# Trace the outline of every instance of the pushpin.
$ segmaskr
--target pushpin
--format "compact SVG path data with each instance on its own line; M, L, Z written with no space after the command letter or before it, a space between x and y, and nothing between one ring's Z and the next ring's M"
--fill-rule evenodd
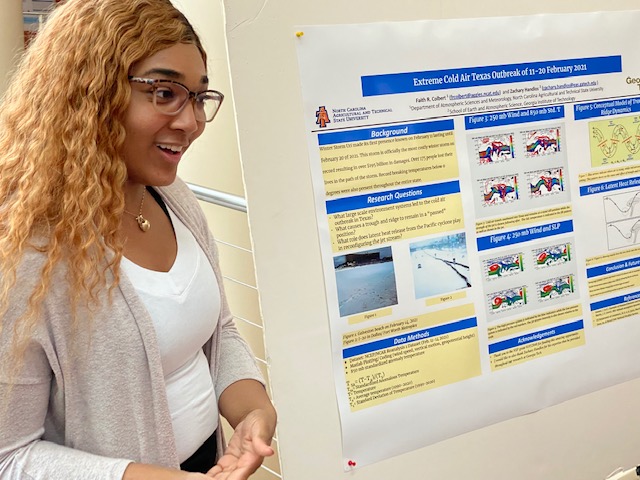
M304 34L305 33L301 31L297 31L295 35L299 38L303 36Z
M356 466L356 462L352 460L348 460L348 462L347 463L349 467L354 467Z

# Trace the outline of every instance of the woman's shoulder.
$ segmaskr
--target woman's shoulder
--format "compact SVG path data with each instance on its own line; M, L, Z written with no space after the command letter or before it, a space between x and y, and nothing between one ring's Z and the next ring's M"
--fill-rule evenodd
M43 247L39 246L35 243L27 247L21 254L15 273L16 280L15 285L20 290L24 290L33 289L39 283L48 260L48 256ZM57 277L64 276L60 273L64 268L61 261L54 268L50 275Z
M42 284L43 273L47 267L48 255L38 248L28 247L21 255L16 270L13 282L8 274L5 278L0 275L0 283L3 287L8 289L3 320L4 326L11 324L21 318L26 312L32 296ZM42 297L40 309L48 311L53 310L57 305L68 304L68 298L64 298L67 291L65 270L63 265L56 265L50 273L51 277L47 291Z

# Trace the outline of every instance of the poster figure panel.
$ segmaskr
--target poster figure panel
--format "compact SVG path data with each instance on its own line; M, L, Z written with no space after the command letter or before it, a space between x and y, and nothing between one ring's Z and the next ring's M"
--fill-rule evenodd
M416 299L438 295L466 288L471 286L465 232L418 241L410 244L410 248L414 283L415 295Z
M398 304L393 258L391 246L359 252L336 256L334 260L340 316L343 317Z

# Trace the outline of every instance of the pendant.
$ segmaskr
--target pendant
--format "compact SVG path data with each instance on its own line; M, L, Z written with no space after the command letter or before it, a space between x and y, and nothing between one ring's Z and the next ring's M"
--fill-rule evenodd
M150 228L150 222L141 215L140 215L136 217L136 219L139 227L143 232L147 232Z

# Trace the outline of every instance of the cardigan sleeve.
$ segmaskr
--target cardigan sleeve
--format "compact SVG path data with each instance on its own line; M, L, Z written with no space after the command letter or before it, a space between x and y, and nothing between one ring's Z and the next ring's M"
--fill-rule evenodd
M237 330L230 314L227 318L221 317L218 363L216 370L215 388L218 399L222 393L228 386L237 381L247 379L253 379L264 384L264 380L260 371L257 366L254 355L250 348Z
M19 372L12 372L9 368L10 333L6 314L3 320L3 332L0 336L0 364L6 367L0 375L0 480L41 480L83 480L88 478L102 480L120 480L131 460L111 458L90 454L79 450L57 444L43 439L53 375L46 350L41 343L35 340L31 341L26 350Z
M212 235L209 232L209 242L214 262L214 270L218 279L221 298L221 311L219 319L220 339L218 348L219 350L215 358L219 362L215 366L215 390L218 398L227 387L238 380L251 379L257 380L264 385L264 380L256 362L254 354L237 329L226 298L222 275L219 268L217 247Z
M37 428L33 428L20 437L10 434L0 440L2 444L0 451L0 480L85 480L89 478L99 480L121 480L127 467L131 461L122 459L115 459L91 454L78 450L35 438L43 431Z

